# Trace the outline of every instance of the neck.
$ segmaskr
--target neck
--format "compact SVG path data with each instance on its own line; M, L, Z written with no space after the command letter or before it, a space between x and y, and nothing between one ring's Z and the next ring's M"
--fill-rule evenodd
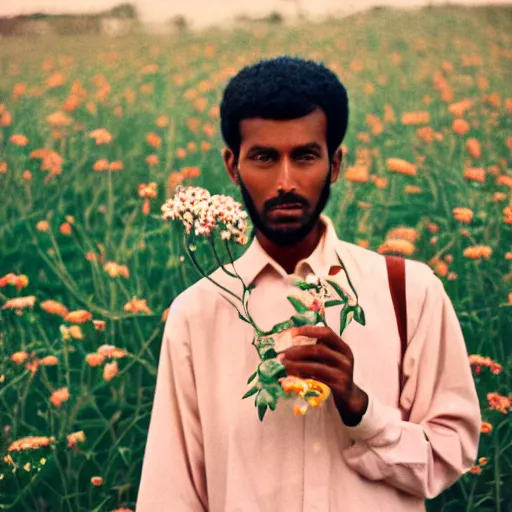
M270 240L258 230L255 235L258 241L267 254L283 268L288 275L294 272L297 262L310 256L317 246L325 230L325 226L319 219L315 227L305 239L295 245L289 246L279 246Z

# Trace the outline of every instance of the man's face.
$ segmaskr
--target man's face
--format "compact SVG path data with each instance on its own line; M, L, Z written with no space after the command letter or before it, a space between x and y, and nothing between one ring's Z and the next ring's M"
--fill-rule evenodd
M224 157L226 166L233 181L240 185L243 199L254 226L265 236L276 245L285 246L295 245L307 237L315 227L330 195L330 184L338 178L341 159L341 151L337 151L330 165L326 143L327 121L324 111L318 109L301 118L290 120L273 120L258 118L245 119L240 124L241 142L238 166L234 163L234 155L227 149Z

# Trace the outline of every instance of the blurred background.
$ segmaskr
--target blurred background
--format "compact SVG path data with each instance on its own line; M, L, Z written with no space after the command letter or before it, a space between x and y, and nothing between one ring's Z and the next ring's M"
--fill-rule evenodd
M153 397L164 322L171 300L200 278L187 260L179 231L161 219L160 206L180 184L201 186L242 199L225 174L220 154L219 105L225 83L244 66L266 57L288 54L319 60L331 68L347 87L351 110L342 177L334 187L325 213L331 217L341 238L383 254L398 254L428 263L442 281L460 320L482 409L481 442L476 463L456 484L426 505L432 511L510 511L512 476L511 381L512 281L511 113L512 6L507 2L463 2L291 0L229 1L222 2L149 0L129 3L82 0L28 0L0 4L0 509L16 511L134 511ZM197 259L213 270L212 257L200 248Z

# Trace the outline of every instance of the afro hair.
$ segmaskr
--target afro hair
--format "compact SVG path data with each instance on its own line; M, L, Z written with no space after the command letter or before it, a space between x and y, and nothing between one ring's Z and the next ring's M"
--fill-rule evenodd
M244 119L258 117L266 119L279 120L296 119L307 115L319 107L325 113L327 120L327 146L330 159L343 140L348 126L348 101L346 89L335 74L321 63L296 57L280 56L275 58L260 61L253 65L245 67L229 81L224 91L220 107L221 131L225 143L233 152L238 160L241 141L239 122Z

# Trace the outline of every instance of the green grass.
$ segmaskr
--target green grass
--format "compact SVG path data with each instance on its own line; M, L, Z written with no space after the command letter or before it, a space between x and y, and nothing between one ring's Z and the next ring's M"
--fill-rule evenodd
M292 54L321 60L334 69L348 88L351 111L345 167L355 164L357 151L371 150L370 175L388 179L386 188L340 180L334 187L326 213L334 220L340 238L378 249L392 227L415 227L418 237L413 258L427 262L440 271L433 258L451 256L443 282L458 315L470 353L490 357L505 368L495 376L485 368L475 377L484 419L493 425L492 433L481 436L479 456L489 459L479 475L468 473L428 506L433 510L506 510L511 500L512 468L510 415L490 408L486 394L493 391L507 397L511 391L512 365L510 354L511 310L510 225L505 222L504 208L511 205L510 190L499 176L510 176L510 87L512 7L426 9L401 13L381 9L339 20L292 28L272 26L226 32L211 30L179 38L139 36L116 40L72 36L62 39L3 39L0 54L0 98L13 121L0 129L0 162L6 163L0 176L0 278L9 273L27 275L29 283L19 291L12 284L0 288L0 302L19 296L36 296L34 308L0 310L0 455L14 440L27 436L55 436L54 448L11 453L18 470L0 458L0 506L13 511L106 511L121 507L134 508L153 396L163 324L160 318L175 296L199 279L193 268L179 259L184 253L175 229L159 219L159 207L168 196L168 176L186 167L199 167L201 176L185 181L241 198L223 170L218 119L210 109L219 103L226 80L241 67L267 55ZM85 309L107 324L104 331L96 330L91 322L81 324L83 339L64 339L59 326L72 324L40 308L42 300L57 300L71 310ZM84 356L107 343L128 351L118 362L120 373L107 383L100 367L89 367ZM45 118L63 107L76 80L87 94L69 115L73 120L56 139ZM431 127L443 137L428 144L417 137L417 127L401 124L402 112L429 111ZM63 159L62 172L50 178L30 152L43 148L55 150ZM475 102L464 115L471 128L464 136L454 133L449 105L467 98ZM55 354L60 362L55 366L39 366L34 373L11 359L13 353L26 351L32 360ZM392 173L386 170L386 159L393 156L419 165L416 177ZM155 181L159 196L151 201L151 215L144 215L137 185ZM491 258L475 260L465 257L463 250L476 244L492 247ZM103 267L108 260L129 267L129 277L110 277ZM146 300L151 313L129 313L123 306L134 297ZM112 143L97 146L87 133L103 127L113 135ZM124 163L122 171L93 171L93 167L100 158ZM452 217L455 206L473 209L474 219L465 226ZM68 386L70 398L58 408L48 400L53 390ZM463 174L466 167L486 169L485 183L468 181ZM467 138L477 138L482 147L481 157L472 157L464 146ZM453 94L447 98L434 85L434 74L441 73ZM68 449L66 435L84 430L86 441ZM373 134L366 115L379 116L384 128L381 134ZM63 85L49 89L47 79L57 72L64 75ZM150 131L161 136L161 146L153 149L145 138ZM12 134L26 135L29 144L20 147L10 142ZM70 236L59 232L68 215L74 217ZM193 141L198 147L181 158L179 150ZM406 185L420 186L423 192L413 195L403 192ZM385 104L393 108L396 119L384 121ZM158 154L159 164L150 167L144 159L151 154ZM154 123L162 114L170 119L164 128ZM101 475L104 485L95 488L89 479ZM36 226L45 219L51 230L39 231ZM191 117L200 121L197 131L191 130ZM214 134L202 131L206 122L215 128ZM97 262L85 258L88 252L97 254ZM199 148L207 140L212 149ZM495 192L506 194L498 202ZM103 99L97 95L103 82Z

